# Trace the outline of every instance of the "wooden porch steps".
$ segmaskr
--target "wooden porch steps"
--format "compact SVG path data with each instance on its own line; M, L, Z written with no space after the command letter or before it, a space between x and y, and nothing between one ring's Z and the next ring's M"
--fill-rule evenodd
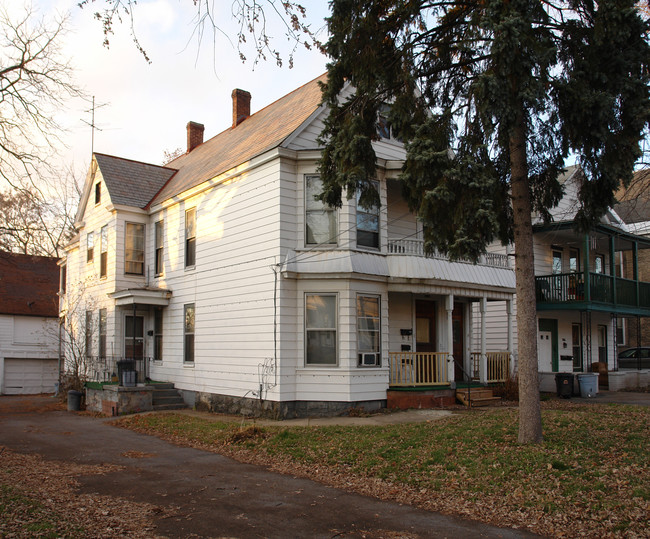
M480 387L473 388L464 388L456 390L456 399L466 406L468 407L487 406L501 400L501 398L493 395L492 389Z
M173 383L156 383L149 386L154 388L152 395L152 402L153 410L156 411L181 409L188 408L178 390L175 388Z

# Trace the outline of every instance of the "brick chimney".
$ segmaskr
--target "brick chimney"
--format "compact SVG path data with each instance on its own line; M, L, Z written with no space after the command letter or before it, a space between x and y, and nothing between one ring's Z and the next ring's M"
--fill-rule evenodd
M190 121L187 125L187 153L191 152L194 148L203 143L204 130L204 126L205 125Z
M233 111L233 128L240 124L243 121L250 116L250 106L251 94L244 90L238 89L234 89L232 93Z

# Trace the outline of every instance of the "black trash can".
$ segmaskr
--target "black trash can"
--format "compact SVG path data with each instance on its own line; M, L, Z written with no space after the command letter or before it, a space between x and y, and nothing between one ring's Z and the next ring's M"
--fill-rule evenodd
M81 398L83 395L83 393L75 390L69 390L67 394L67 411L79 411L81 404Z
M127 387L132 387L136 386L137 382L137 373L135 364L135 360L121 360L117 361L118 375L118 381L119 385Z
M570 373L557 373L555 377L557 393L558 398L559 397L570 399L573 394L574 375Z

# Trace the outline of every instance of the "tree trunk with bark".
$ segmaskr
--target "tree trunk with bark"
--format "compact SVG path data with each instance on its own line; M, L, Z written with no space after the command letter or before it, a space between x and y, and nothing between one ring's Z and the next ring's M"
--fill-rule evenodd
M539 443L543 440L542 433L541 410L539 394L537 355L537 328L532 221L531 215L532 211L526 152L526 133L522 111L519 115L510 138L510 153L515 254L516 289L518 340L519 415L519 434L518 438L520 443Z

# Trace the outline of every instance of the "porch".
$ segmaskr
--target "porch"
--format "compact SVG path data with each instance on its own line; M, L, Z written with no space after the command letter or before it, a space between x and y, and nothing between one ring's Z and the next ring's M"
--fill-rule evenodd
M127 380L129 384L143 383L150 378L150 365L153 358L145 357L103 356L88 356L86 359L86 378L88 382L97 382L101 383L112 382L117 382L122 386L125 378L120 376L124 372L132 372L136 375L128 375Z
M391 352L389 356L389 387L442 387L449 386L452 381L460 382L463 380L452 380L450 375L455 369L452 364L456 362L451 354L444 352ZM470 382L491 383L503 383L509 378L511 358L510 352L488 352L484 355L479 352L472 352L471 357L471 372L467 374ZM485 376L481 380L481 365L485 365Z

